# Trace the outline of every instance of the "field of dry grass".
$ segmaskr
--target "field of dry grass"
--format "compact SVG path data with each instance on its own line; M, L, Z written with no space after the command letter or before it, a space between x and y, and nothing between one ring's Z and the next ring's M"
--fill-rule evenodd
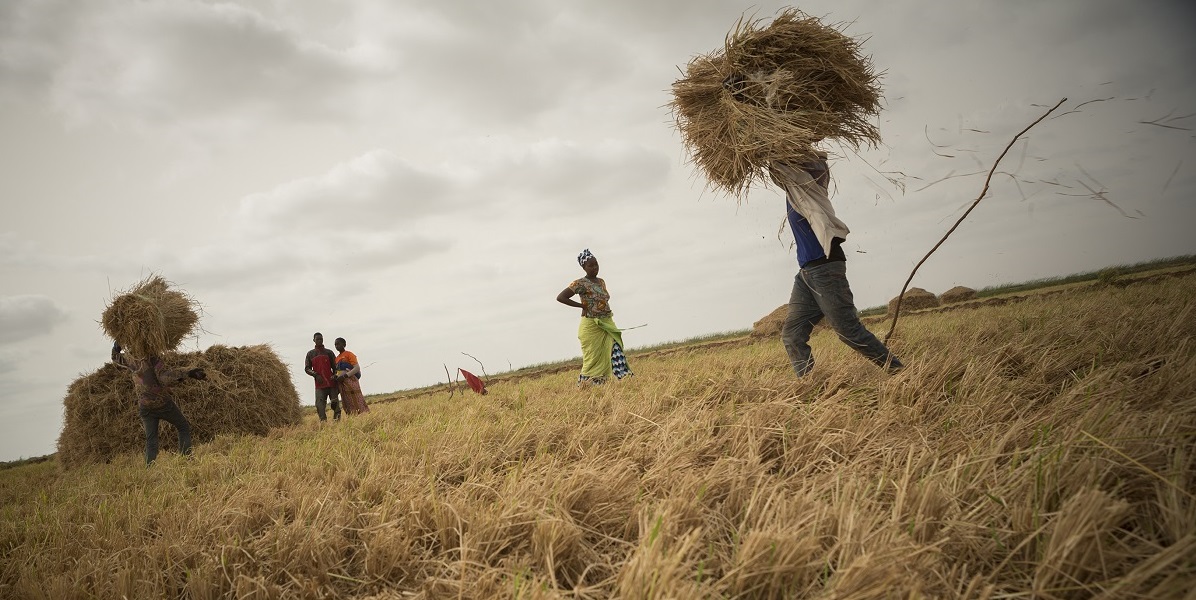
M637 377L600 388L575 390L571 371L493 385L489 396L430 394L376 405L371 413L322 428L311 416L301 425L258 437L219 437L188 460L169 454L148 470L139 454L62 472L53 460L0 471L0 597L23 598L890 598L1192 598L1196 578L1196 275L1082 290L971 310L904 316L893 346L910 368L890 378L823 331L813 339L819 366L804 380L793 379L778 340L757 340L642 357L632 363Z

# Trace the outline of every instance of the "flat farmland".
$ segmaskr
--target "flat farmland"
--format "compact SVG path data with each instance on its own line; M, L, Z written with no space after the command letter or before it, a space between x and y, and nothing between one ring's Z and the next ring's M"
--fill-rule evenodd
M1187 598L1196 587L1196 277L1182 270L1156 276L1129 277L952 310L903 315L891 345L909 368L894 376L884 375L823 329L811 341L819 364L809 376L795 380L778 339L752 338L632 354L635 378L580 390L569 368L494 380L487 396L431 389L373 403L372 412L323 427L309 414L302 424L259 437L222 436L198 447L190 461L169 453L147 470L139 453L67 470L53 459L0 470L0 598L907 598ZM869 324L883 336L887 321Z

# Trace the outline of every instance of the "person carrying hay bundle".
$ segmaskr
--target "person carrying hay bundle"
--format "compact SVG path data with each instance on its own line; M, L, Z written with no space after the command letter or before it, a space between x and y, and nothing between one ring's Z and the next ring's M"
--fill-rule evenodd
M761 21L740 22L728 36L723 49L690 61L684 78L673 83L673 112L692 161L705 173L711 186L743 199L753 182L777 184L787 195L787 217L795 238L799 266L781 336L793 369L800 378L814 366L808 341L814 325L825 318L843 341L892 373L903 366L860 322L846 278L845 255L840 247L850 229L837 217L827 195L829 170L825 154L814 147L824 139L836 139L850 146L877 145L881 136L870 118L879 113L881 90L868 58L859 53L859 43L838 30L796 10L787 8L765 27Z
M582 309L582 318L579 326L578 337L581 343L583 358L582 370L579 375L577 384L590 383L596 385L603 384L613 375L619 379L632 375L624 354L621 330L616 327L609 303L610 294L603 279L598 278L599 263L588 248L576 257L586 276L576 280L557 295L557 301L568 306ZM572 300L573 295L578 295L581 302Z
M206 379L206 374L202 368L183 369L167 369L158 355L151 355L141 359L125 356L119 343L114 343L111 352L111 362L132 373L138 399L139 411L146 437L145 456L147 466L153 463L159 452L159 425L162 419L174 426L178 433L180 454L187 456L191 455L191 425L175 402L169 387L189 378L200 380Z
M350 415L369 412L369 408L366 402L359 383L361 375L361 370L358 359L354 353L346 349L347 341L339 336L333 343L338 353L335 359L335 379L337 383L339 394L346 413Z
M891 374L903 369L903 365L876 336L861 323L846 275L846 256L841 246L850 230L836 216L827 194L829 168L824 154L819 160L803 163L797 168L775 161L770 169L775 182L785 190L787 219L794 237L799 270L795 278L781 335L784 347L796 376L801 377L813 368L814 362L808 342L813 328L824 318L842 341Z
M327 404L331 401L334 421L340 421L341 411L338 388L334 375L334 370L336 363L336 357L334 353L323 346L323 338L321 332L316 332L313 336L314 348L307 353L305 361L305 372L315 380L315 404L318 418L322 422L326 421Z

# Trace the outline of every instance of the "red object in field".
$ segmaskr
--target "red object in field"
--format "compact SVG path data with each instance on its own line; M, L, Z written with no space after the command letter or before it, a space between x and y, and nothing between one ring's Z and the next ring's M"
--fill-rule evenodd
M484 382L479 378L473 374L463 369L459 369L459 370L466 380L473 391L479 394L485 395L487 393Z

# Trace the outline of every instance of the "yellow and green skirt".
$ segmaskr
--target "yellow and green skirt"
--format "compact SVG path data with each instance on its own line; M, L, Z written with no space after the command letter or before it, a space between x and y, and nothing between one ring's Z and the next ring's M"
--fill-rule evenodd
M611 316L593 318L583 317L579 325L578 336L582 350L582 369L577 383L589 382L595 384L602 384L613 375L619 379L633 374L630 369L623 351L622 332L616 326Z

